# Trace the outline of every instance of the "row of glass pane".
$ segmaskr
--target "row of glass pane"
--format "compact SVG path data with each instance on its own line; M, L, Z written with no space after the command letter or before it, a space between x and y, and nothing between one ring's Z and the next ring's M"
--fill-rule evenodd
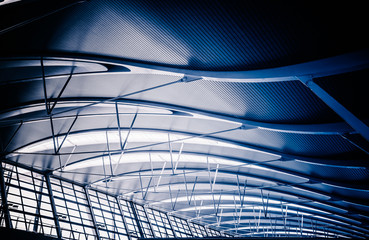
M92 189L88 188L53 177L49 177L50 190L45 175L6 163L2 163L4 182L12 228L58 237L58 230L55 226L59 225L62 239L79 239L83 240L102 239L136 240L141 237L148 238L200 237L213 236L227 236L214 229L209 229L199 224L187 221L176 216L168 216L165 212L157 210ZM3 201L1 201L0 216L0 226L5 228L5 218L3 206ZM54 219L53 204L54 204L56 215Z

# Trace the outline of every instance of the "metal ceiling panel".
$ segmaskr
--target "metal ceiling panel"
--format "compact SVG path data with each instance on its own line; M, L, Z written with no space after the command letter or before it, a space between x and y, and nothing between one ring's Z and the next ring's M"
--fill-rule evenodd
M36 4L27 4L30 13L37 10L36 16L22 17L15 7L3 12L5 19L15 14L19 21L9 21L4 27L8 28L20 22L35 18L35 20L2 34L0 46L6 46L0 50L11 55L15 52L70 52L118 57L157 64L177 66L182 68L232 71L268 68L304 62L344 53L362 48L367 43L367 37L361 34L361 25L365 22L364 15L356 12L366 8L339 5L319 6L306 2L299 4L292 2L284 4L261 1L165 1L153 2L144 0L136 1L96 1L75 2L69 7L61 5L58 9L63 9L44 17L50 6L43 1L34 1ZM352 16L344 20L340 17L343 13ZM331 17L327 17L326 12L330 13Z

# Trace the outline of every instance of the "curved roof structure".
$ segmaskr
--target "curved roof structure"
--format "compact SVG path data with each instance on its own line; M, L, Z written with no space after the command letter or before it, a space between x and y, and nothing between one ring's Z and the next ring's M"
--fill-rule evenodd
M364 15L360 6L317 6L311 3L286 3L263 1L66 1L23 1L13 2L5 0L0 5L1 26L0 31L0 127L3 161L26 166L179 216L237 236L265 236L266 232L273 235L309 236L313 234L332 237L367 238L369 234L368 112L364 110L368 97L365 86L369 64L368 36L364 34ZM342 13L350 17L342 19Z

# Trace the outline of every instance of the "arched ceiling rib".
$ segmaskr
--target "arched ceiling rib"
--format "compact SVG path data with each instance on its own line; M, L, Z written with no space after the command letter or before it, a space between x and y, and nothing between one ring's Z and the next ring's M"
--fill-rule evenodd
M335 26L343 20L333 11L335 22L325 16L325 7L315 8L308 4L302 6L255 2L213 2L158 1L68 1L41 5L45 1L37 0L30 3L7 4L0 7L0 16L18 15L0 26L0 128L3 160L27 166L152 206L240 236L279 235L300 236L369 237L368 152L366 133L344 114L311 89L311 81L339 101L338 106L354 113L353 118L363 126L368 124L369 114L354 105L368 101L367 96L354 97L343 94L352 80L356 89L364 88L369 65L369 53L365 39L355 37L362 32L357 25L362 17L359 13L352 16L346 25ZM23 4L36 11L16 11ZM347 38L342 37L343 30L354 35ZM354 44L347 44L347 39L360 39ZM338 14L344 9L334 6ZM311 25L306 24L306 19L311 19Z

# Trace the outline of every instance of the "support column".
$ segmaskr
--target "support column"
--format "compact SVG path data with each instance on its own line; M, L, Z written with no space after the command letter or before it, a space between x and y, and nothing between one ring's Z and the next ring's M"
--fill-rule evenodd
M57 233L58 238L61 239L62 237L62 235L59 222L58 215L56 209L53 195L50 180L50 176L47 174L45 174L45 180L47 185L48 193L50 200L52 210L54 218L54 221Z
M88 187L86 186L85 185L84 189L86 196L86 197L88 204L92 219L93 220L94 228L96 232L96 236L98 240L100 240L101 239L99 233L96 219L94 214L93 211L90 198L88 192Z
M42 179L41 183L39 187L40 188L39 191L40 192L38 196L37 197L34 179L32 176L33 183L35 190L35 197L37 200L37 202L36 215L34 219L34 223L33 232L37 232L40 216L41 205L43 188L44 184L44 179ZM44 176L42 177L45 178ZM33 172L32 173L33 175Z
M4 215L5 224L7 229L11 229L12 227L12 225L9 210L7 200L7 196L6 192L4 176L2 164L4 163L0 162L0 178L1 196L2 204Z

